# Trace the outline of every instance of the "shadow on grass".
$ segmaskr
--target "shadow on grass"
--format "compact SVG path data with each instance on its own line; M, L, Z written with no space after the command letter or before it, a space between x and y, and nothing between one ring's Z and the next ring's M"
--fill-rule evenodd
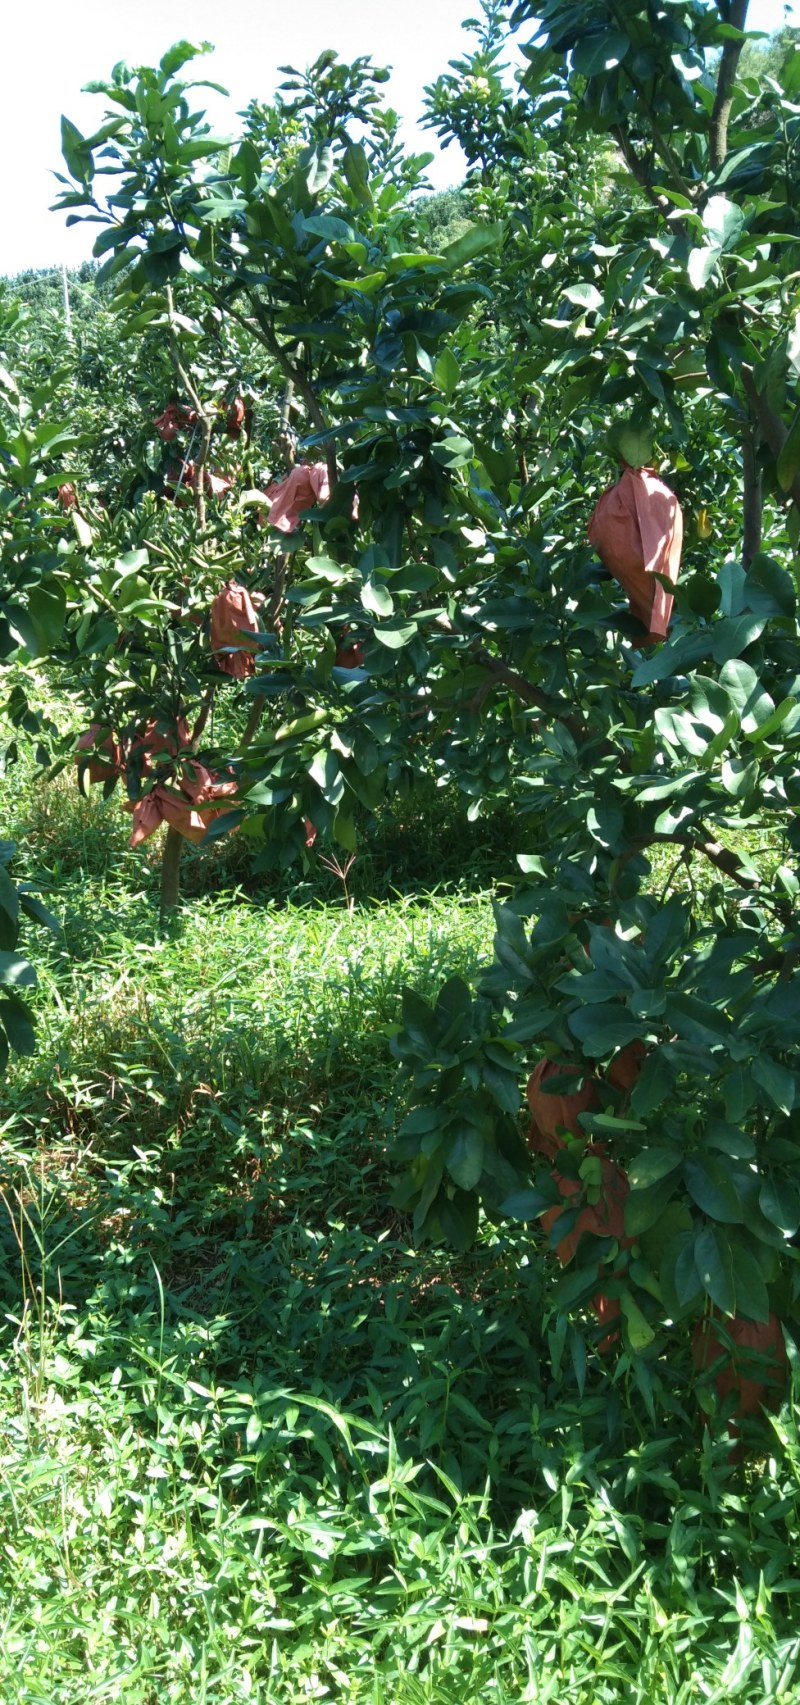
M61 1152L54 1145L26 1172L30 1295L43 1275L48 1292L86 1324L83 1378L104 1381L122 1361L134 1385L147 1377L179 1387L191 1413L221 1390L244 1426L255 1415L264 1445L253 1442L249 1471L257 1476L259 1451L273 1449L288 1410L304 1415L300 1456L334 1448L338 1415L365 1438L395 1436L399 1458L445 1474L460 1493L478 1495L489 1483L494 1513L509 1521L560 1483L566 1466L588 1451L616 1461L645 1447L650 1423L633 1382L617 1382L596 1357L584 1369L551 1315L541 1248L526 1227L484 1241L466 1257L410 1244L410 1228L388 1205L390 1184L384 1147L385 1106L379 1094L363 1094L364 1077L378 1073L352 1054L338 1057L335 1078L310 1082L307 1105L288 1107L241 1077L227 1091L177 1081L171 1104L162 1093L160 1138L155 1117L139 1119L129 1091L105 1104L101 1133L88 1115ZM648 1495L665 1508L676 1462L698 1455L675 1367L659 1396L657 1469ZM18 1302L19 1259L8 1219L1 1234ZM231 1464L242 1445L233 1429Z

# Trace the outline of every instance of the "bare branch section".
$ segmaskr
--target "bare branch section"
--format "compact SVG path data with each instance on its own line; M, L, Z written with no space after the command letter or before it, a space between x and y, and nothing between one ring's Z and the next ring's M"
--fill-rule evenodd
M639 852L645 852L650 846L658 844L671 844L684 848L687 855L698 854L704 857L714 866L741 886L752 887L759 885L759 878L746 868L735 851L716 840L689 837L678 834L654 833L641 839L635 840L619 858L620 870Z
M160 913L162 925L166 922L169 915L178 905L180 900L180 867L183 844L183 839L177 830L170 825L167 830L162 857L160 896Z
M168 315L168 344L172 363L179 381L196 411L200 428L201 441L192 479L198 525L201 531L205 528L206 519L205 496L205 466L209 455L213 421L203 404L202 399L182 359L175 328L176 324L172 286L166 285L166 296Z
M728 39L724 45L720 62L714 103L709 124L709 163L712 173L718 172L724 162L727 152L728 129L735 89L736 73L744 44L742 40ZM749 0L728 0L727 4L720 6L723 22L743 32L746 26Z
M752 366L743 365L741 370L743 385L750 409L757 423L763 437L775 459L779 457L789 431L779 416L774 413L765 395L758 390ZM800 512L800 474L793 479L788 493L796 507Z
M494 686L504 687L513 693L525 704L540 711L546 719L562 722L578 743L583 743L592 738L591 732L569 706L560 700L552 699L518 672L496 658L485 648L478 645L469 648L471 657L490 673L485 689L480 688L476 697L476 708L480 707Z
M753 426L748 423L744 430L742 438L744 526L743 531L742 564L746 571L761 548L763 508L761 473L756 454L756 434Z

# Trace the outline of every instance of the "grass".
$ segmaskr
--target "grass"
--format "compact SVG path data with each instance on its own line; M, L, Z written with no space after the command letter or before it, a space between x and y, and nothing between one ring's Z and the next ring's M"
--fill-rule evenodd
M35 801L26 782L11 820L26 871L48 881L48 902L65 920L63 938L37 941L39 1050L6 1080L0 1143L0 1695L4 1705L237 1705L329 1700L365 1705L460 1705L466 1700L584 1705L789 1701L800 1699L796 1561L800 1503L800 1447L792 1408L765 1424L759 1458L741 1466L701 1429L686 1349L677 1341L643 1386L627 1362L608 1366L550 1313L546 1258L525 1227L488 1228L467 1258L410 1245L408 1224L390 1208L386 1144L395 1087L387 1040L405 980L431 994L445 975L473 970L492 940L488 869L510 858L510 823L480 824L470 844L448 800L403 802L381 827L352 916L328 877L193 896L166 937L155 919L156 872L146 856L122 854L117 823L64 787ZM438 892L414 895L435 871Z

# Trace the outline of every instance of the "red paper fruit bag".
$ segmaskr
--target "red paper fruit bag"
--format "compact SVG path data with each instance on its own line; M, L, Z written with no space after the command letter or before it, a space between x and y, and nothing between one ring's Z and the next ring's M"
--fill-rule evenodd
M626 466L619 480L600 497L589 523L588 536L605 566L627 593L631 612L647 630L647 643L666 638L673 604L673 597L654 576L662 573L675 585L679 574L683 533L683 517L676 495L649 469Z

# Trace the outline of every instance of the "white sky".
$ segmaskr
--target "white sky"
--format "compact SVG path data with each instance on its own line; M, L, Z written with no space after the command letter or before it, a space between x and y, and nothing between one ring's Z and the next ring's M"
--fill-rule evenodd
M131 0L129 7L112 0L10 0L3 26L0 65L0 157L6 162L0 244L0 276L29 267L78 264L89 255L96 228L64 226L63 216L47 212L57 188L51 172L60 169L60 116L63 111L87 135L102 122L103 98L80 93L84 82L108 77L116 60L155 64L169 45L182 37L215 43L215 53L201 61L201 71L230 90L230 103L208 92L208 112L218 129L235 128L235 114L253 97L271 99L278 81L279 64L308 65L322 50L333 46L347 61L365 53L394 71L384 96L406 120L405 140L416 151L436 149L435 136L415 128L422 113L423 91L469 43L460 22L480 9L472 0L318 0L197 0L178 8L157 0ZM770 30L800 17L800 4L785 6L781 0L751 0L749 27ZM428 174L437 189L461 180L461 153L453 146L438 155Z

